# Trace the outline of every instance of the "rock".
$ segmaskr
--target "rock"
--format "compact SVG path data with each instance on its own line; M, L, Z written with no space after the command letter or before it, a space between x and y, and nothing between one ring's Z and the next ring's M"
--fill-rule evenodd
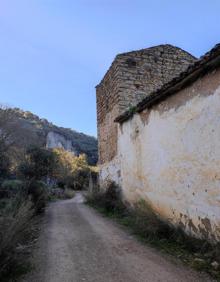
M98 154L98 150L97 141L95 137L89 136L78 132L71 129L59 127L51 123L44 119L42 119L35 115L30 112L26 112L19 109L14 108L10 110L10 114L13 119L13 123L15 127L18 131L15 132L16 136L13 136L14 145L16 149L22 150L32 145L36 145L40 147L44 147L45 146L49 149L58 148L62 148L73 153L73 154L77 156L81 154L86 154L88 159L89 164L95 165L97 162ZM0 109L0 114L5 110Z
M216 261L215 261L211 263L211 265L214 270L219 270L220 268L220 264Z

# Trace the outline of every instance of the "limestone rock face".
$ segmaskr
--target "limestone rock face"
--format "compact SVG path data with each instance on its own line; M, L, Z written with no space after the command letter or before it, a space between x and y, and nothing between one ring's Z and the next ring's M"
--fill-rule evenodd
M16 128L18 132L19 137L16 141L16 146L19 148L27 148L31 145L37 145L42 147L53 148L64 148L64 149L74 153L76 155L82 154L86 154L89 164L94 165L97 163L98 154L97 151L97 140L95 137L84 134L68 128L59 127L46 120L39 117L30 112L26 112L21 110L17 108L11 108L10 111L13 117L16 124Z
M79 153L73 146L72 141L66 138L62 135L58 133L51 131L49 132L48 132L46 140L46 147L49 149L58 148L62 148L73 153L75 154L73 155L78 155Z

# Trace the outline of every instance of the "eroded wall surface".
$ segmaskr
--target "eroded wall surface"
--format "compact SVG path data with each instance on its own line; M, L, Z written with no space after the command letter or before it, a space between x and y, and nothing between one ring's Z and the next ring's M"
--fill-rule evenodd
M200 237L207 238L213 241L220 240L220 70L208 74L189 87L181 91L158 105L139 114L135 114L133 118L118 127L118 157L120 161L120 181L124 197L131 203L143 199L149 202L160 215L167 220L182 227L187 232ZM105 168L110 170L114 163L114 161Z
M100 187L104 188L104 189L108 186L109 182L113 181L121 187L122 187L121 170L121 161L118 155L114 159L104 164L100 164L99 167L99 181Z

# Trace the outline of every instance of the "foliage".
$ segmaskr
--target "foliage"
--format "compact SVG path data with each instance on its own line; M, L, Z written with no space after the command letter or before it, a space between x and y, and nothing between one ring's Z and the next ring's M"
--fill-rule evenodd
M15 120L13 115L10 110L10 109L2 107L0 107L0 127L1 131L0 138L0 151L2 152L6 151L9 147L13 145L14 141L15 132L17 132L15 126Z
M22 163L21 163L18 169L19 174L25 178L26 179L30 179L41 180L46 177L52 176L55 168L56 162L55 156L53 152L49 150L42 148L37 147L35 146L31 146L27 151L26 160Z
M75 192L71 189L66 188L64 191L64 199L71 199L75 197Z
M18 247L20 244L27 240L27 237L30 232L30 224L33 215L32 204L30 201L28 201L17 198L13 200L14 204L10 206L10 208L4 217L0 217L0 279L2 282L4 277L9 275L15 268L15 262L20 260L19 256Z
M32 137L33 134L30 134L30 129L26 127L20 126L20 121L14 114L13 110L9 108L3 107L0 106L0 161L1 159L0 166L0 174L3 173L3 177L5 177L5 169L6 167L7 177L9 173L9 164L12 172L23 155L23 151L27 148L27 144L35 144L35 143Z
M45 120L42 120L30 113L21 112L11 109L0 109L0 280L2 281L17 268L12 266L17 259L18 249L26 244L27 237L31 229L32 222L35 218L34 216L44 211L46 205L49 199L49 195L52 185L56 185L57 181L63 184L63 189L59 189L62 199L69 199L75 196L73 189L80 189L87 185L91 169L88 164L86 155L74 156L72 153L57 149L53 151L45 148L45 137L49 131L54 131L70 139L73 143L73 147L77 148L77 152L85 152L94 161L97 151L97 139L68 130L56 127ZM80 146L81 140L85 140L82 146ZM50 190L47 186L48 182L51 185Z
M88 158L89 163L93 165L97 164L97 139L91 136L86 135L82 133L79 133L71 129L59 127L49 122L45 119L42 119L32 113L27 111L23 111L17 108L12 109L5 109L16 122L16 135L19 136L19 140L16 140L15 144L18 144L18 147L22 147L26 148L33 144L40 147L44 146L45 142L46 142L45 137L50 132L54 132L58 134L71 141L74 148L77 154L86 154ZM22 131L22 134L19 134L19 131ZM26 137L22 138L23 134ZM1 127L1 121L0 123L0 129Z
M95 208L107 216L109 216L128 228L133 233L138 236L141 240L158 248L173 256L174 256L193 267L200 270L206 271L216 277L220 278L220 269L216 271L211 265L214 260L220 264L220 244L212 246L209 242L189 236L179 228L176 228L166 222L154 211L149 203L143 200L139 201L131 207L127 205L122 201L119 187L113 183L109 183L107 189L87 194L87 203Z
M14 199L22 199L22 201L31 201L33 205L33 208L37 214L43 211L46 205L48 198L48 188L44 182L35 180L28 181L12 180L7 180L2 183L1 191L5 191L4 196L3 200L2 205L4 205L4 199L8 199L7 203L7 210L16 208L10 205L16 205L14 204L20 205L20 203L15 201Z
M96 190L91 193L88 193L86 197L87 199L87 203L88 203L102 209L105 213L110 214L112 214L123 213L126 209L121 199L121 192L119 187L114 182L110 182L105 190Z
M10 198L15 196L19 193L24 189L25 189L25 185L23 181L17 180L4 180L1 185L0 190L0 198Z
M5 190L18 192L24 187L24 183L20 180L6 180L2 183L1 187L3 187L1 188Z
M13 123L13 119L8 109L4 109L0 107L0 178L4 178L8 176L10 171L10 160L8 156L8 150L12 144L13 143L12 139L13 139L11 135L13 131L11 129Z
M0 179L3 179L9 176L10 172L10 164L11 166L9 158L6 152L1 148L1 143L0 145Z
M57 188L49 188L49 201L53 201L62 200L71 199L75 197L75 191L71 189L67 188L61 189L63 188L59 188L55 187Z
M28 183L28 193L31 197L32 202L33 202L36 213L38 214L44 211L45 208L48 200L48 191L47 187L45 183L41 181L37 181L35 180Z
M80 190L88 184L90 169L89 164L88 166L86 155L75 156L70 152L64 150L64 149L58 148L60 149L54 149L53 152L55 153L57 161L57 165L55 170L54 177L58 180L58 184L62 187L66 187L71 188L75 190Z

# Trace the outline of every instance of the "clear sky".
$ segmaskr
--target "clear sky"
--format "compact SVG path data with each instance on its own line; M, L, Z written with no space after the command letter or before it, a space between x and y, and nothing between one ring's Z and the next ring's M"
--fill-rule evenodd
M117 53L143 48L164 43L169 43L180 47L199 57L220 41L220 0L214 0L63 0L0 0L0 103L4 103L30 111L58 125L71 128L92 135L96 135L96 117L95 88L105 73Z

